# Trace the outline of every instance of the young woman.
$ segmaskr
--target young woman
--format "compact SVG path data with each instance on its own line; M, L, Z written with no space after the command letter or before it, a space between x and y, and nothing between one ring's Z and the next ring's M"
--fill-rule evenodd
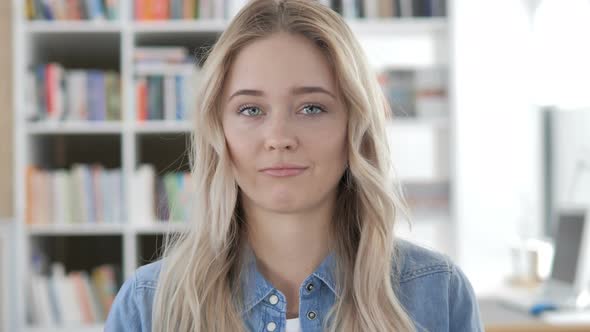
M192 139L191 162L195 191L190 229L168 245L161 260L138 269L133 277L126 281L117 295L106 323L106 331L452 331L482 331L478 309L472 288L463 273L447 257L397 239L394 234L394 222L405 206L392 170L385 128L390 109L357 41L341 17L330 9L310 0L253 0L239 12L211 50L203 67Z

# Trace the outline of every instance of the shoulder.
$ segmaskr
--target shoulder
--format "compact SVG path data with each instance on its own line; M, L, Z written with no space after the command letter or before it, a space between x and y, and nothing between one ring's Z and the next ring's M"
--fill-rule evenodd
M157 261L140 267L135 271L133 275L126 280L121 287L118 292L109 311L105 325L105 331L126 331L130 330L137 331L151 331L151 314L155 291L161 267L161 261Z
M135 278L136 288L156 288L157 283L159 275L161 268L162 261L160 260L153 262L142 266L137 269L134 276Z
M394 262L394 268L398 275L400 283L406 282L410 280L432 274L449 274L453 272L454 265L448 256L442 254L402 239L398 239L396 248L397 255Z
M397 278L397 294L401 302L415 322L419 331L425 330L450 331L483 331L477 300L470 282L462 271L448 256L404 240L397 240L397 254L394 268Z

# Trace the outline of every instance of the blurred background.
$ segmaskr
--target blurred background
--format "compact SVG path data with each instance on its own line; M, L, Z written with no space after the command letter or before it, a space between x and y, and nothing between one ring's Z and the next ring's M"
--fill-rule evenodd
M122 282L140 266L158 258L164 232L181 232L187 218L190 191L187 154L194 86L198 81L203 51L214 44L229 20L248 0L0 0L0 92L0 236L0 331L101 331L112 300ZM319 0L344 16L361 42L395 115L388 126L394 161L412 211L410 228L406 222L398 222L399 236L449 255L465 272L475 288L487 331L590 331L585 288L589 287L590 275L577 266L579 306L563 315L533 316L530 310L503 305L500 289L534 289L550 278L556 242L557 219L565 211L587 211L590 201L590 0ZM583 242L579 249L560 257L566 261L583 261L590 247Z

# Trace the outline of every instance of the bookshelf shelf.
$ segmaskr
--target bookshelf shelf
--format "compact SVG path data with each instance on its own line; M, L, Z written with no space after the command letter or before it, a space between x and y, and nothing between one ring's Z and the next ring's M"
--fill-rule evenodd
M173 233L182 231L186 229L187 224L182 222L154 222L154 223L142 225L134 225L134 232L139 235L156 234L164 234L168 232L172 232Z
M145 121L147 122L135 123L135 132L140 133L187 133L191 131L192 127L191 122L169 121Z
M411 18L383 18L366 20L368 19L355 19L349 20L349 24L352 30L357 33L369 34L381 34L385 33L402 34L421 34L444 33L447 29L447 19L443 17L431 17L427 18L419 17L413 17Z
M447 20L443 17L432 17L428 18L416 17L410 18L398 18L362 19L350 19L349 24L352 30L357 33L377 33L381 34L386 33L420 34L441 33L446 31L447 27ZM169 21L136 21L133 25L133 31L140 33L159 33L182 32L198 32L221 33L229 23L225 20L171 20Z
M97 325L85 326L60 327L28 327L23 330L26 332L100 332L104 331L104 325L98 324Z
M164 117L140 117L142 108L138 96L137 80L144 76L173 75L158 68L145 70L134 57L140 48L183 47L193 59L199 50L212 46L229 22L222 19L148 21L134 20L134 1L120 1L120 21L29 21L24 18L25 1L12 0L15 14L14 35L14 109L18 111L14 118L15 138L15 225L17 255L15 259L17 284L15 290L17 300L11 310L17 325L15 330L35 332L103 331L104 325L50 327L33 326L27 318L29 281L33 264L31 252L38 246L49 251L48 260L63 263L66 269L82 269L88 271L101 264L114 265L121 273L121 278L128 279L139 266L156 258L164 234L182 232L189 226L184 222L153 221L145 214L135 215L142 200L137 197L143 190L135 181L141 165L149 164L161 182L167 172L181 174L189 170L187 147L193 125L189 120L136 120L154 118L190 118L190 113L169 113ZM53 175L61 170L70 171L75 164L99 164L106 169L119 171L123 187L121 201L125 202L126 214L112 219L122 223L26 224L27 170L32 164ZM116 72L120 85L120 107L116 121L79 121L80 116L61 122L30 122L26 119L33 100L39 104L40 99L30 99L30 71L51 63L61 66L65 72L94 70ZM348 19L350 25L368 54L370 64L379 70L381 65L412 69L447 65L448 19L441 17L417 18ZM393 131L431 135L435 132L450 130L450 113L448 117L396 119L389 127ZM452 179L444 175L403 178L403 182L415 186L443 186L452 184ZM449 210L439 209L426 213L428 218L451 219ZM73 250L75 257L67 256ZM423 216L424 212L413 215Z
M25 25L25 31L31 33L37 34L60 33L88 33L92 34L113 33L118 33L122 31L122 26L120 22L100 21L28 21Z
M125 229L123 224L95 224L85 223L83 224L74 225L64 224L37 224L29 225L27 229L29 234L38 236L53 235L122 235Z
M123 131L123 126L121 122L70 122L56 122L52 123L27 123L27 132L30 134L121 134Z

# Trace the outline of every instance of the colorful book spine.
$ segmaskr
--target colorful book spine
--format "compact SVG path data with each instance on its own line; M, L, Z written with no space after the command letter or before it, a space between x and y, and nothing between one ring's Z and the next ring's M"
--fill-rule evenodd
M49 275L45 275L36 270L31 277L29 289L29 301L30 305L29 316L32 324L43 326L75 326L80 327L104 323L120 285L120 268L112 264L103 264L88 271L80 270L74 270L66 273L64 264L60 262L52 262L50 268L41 269L50 271Z
M91 70L65 70L61 65L54 63L43 65L38 65L29 74L28 80L34 85L31 89L32 100L28 103L30 108L28 119L32 121L117 121L121 120L121 91L119 74L111 71Z
M247 0L152 0L133 0L134 8L133 10L135 19L140 21L159 20L171 20L182 19L186 20L203 19L212 19L216 20L223 19L227 20L233 17L247 2ZM353 13L358 12L360 16L363 5L361 0L344 0L352 3Z
M76 164L69 170L58 170L52 171L42 170L33 166L27 167L26 178L26 223L31 224L109 223L119 223L124 221L125 217L124 203L122 201L124 196L120 170L111 170L95 164L89 165Z
M148 164L142 164L135 173L134 178L136 188L141 188L142 195L138 195L138 198L135 203L135 219L139 222L162 221L185 222L189 215L192 190L191 183L192 175L188 172L171 172L161 175L157 175L154 165Z
M119 0L30 0L26 0L25 13L27 19L32 20L106 20L117 20L119 17Z
M185 116L185 96L183 86L185 80L183 76L179 75L175 77L176 101L176 109L175 120L182 120L186 119Z
M192 112L190 108L195 106L190 101L194 99L194 90L195 78L199 73L198 67L190 56L186 48L182 47L162 47L155 46L138 48L134 53L135 73L136 119L141 122L151 120L185 121Z
M147 98L148 94L147 87L147 80L144 76L136 80L136 90L137 120L141 122L148 120L148 103Z
M148 118L151 120L163 120L163 76L150 76L147 81L148 93Z

